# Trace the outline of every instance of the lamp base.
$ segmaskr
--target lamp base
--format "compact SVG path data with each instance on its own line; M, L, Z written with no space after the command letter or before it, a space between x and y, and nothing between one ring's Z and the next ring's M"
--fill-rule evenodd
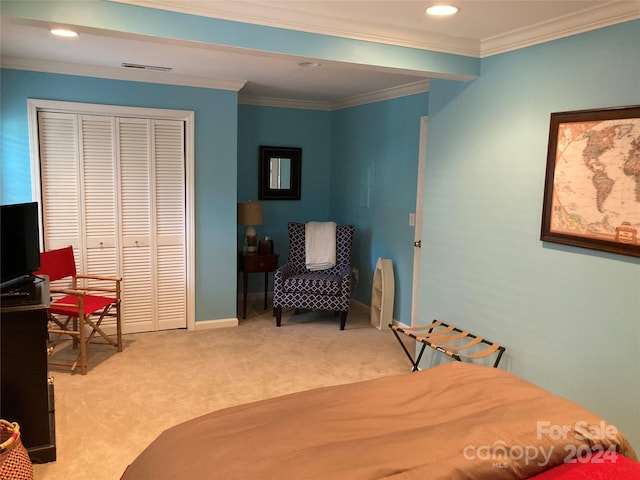
M247 252L251 253L255 253L257 250L257 236L254 226L248 226L245 233L245 243L247 247Z

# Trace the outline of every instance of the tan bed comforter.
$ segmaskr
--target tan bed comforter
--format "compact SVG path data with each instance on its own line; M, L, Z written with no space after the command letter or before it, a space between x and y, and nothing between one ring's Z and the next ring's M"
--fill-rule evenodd
M502 370L457 362L453 362L416 373L312 390L216 411L171 428L159 436L130 466L124 476L125 480L202 479L255 479L266 480L323 479L480 479L527 478L592 447L601 461L606 461L609 447L635 460L635 453L624 436L596 415L573 403L554 395Z

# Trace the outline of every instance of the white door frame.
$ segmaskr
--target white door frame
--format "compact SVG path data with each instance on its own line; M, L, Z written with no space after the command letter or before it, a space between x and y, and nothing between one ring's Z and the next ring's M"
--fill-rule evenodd
M425 174L428 117L423 115L420 119L420 130L418 159L417 184L416 207L414 237L414 242L421 242L422 234L423 212L423 205ZM421 257L421 248L414 243L412 299L411 318L411 326L416 326L418 323L418 310L419 288L420 269Z
M28 120L30 143L31 177L32 181L32 197L33 201L41 202L41 183L39 141L37 112L43 110L55 112L93 115L128 116L155 119L179 120L185 122L185 211L186 279L186 322L188 330L195 330L195 238L194 219L195 215L194 172L194 111L134 107L111 105L92 104L38 99L28 99Z

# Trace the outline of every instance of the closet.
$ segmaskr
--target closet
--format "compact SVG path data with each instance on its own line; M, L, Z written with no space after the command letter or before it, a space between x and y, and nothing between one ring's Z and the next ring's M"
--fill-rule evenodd
M129 333L187 327L187 276L185 186L185 122L180 120L39 110L37 114L40 182L44 246L47 250L73 245L79 271L91 274L123 276L122 307L123 333Z

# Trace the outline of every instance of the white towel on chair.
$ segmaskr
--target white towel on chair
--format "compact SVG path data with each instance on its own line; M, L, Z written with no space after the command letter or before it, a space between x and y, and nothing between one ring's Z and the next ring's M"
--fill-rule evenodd
M322 270L334 267L336 264L336 222L310 222L305 225L305 244L306 268L310 270Z

